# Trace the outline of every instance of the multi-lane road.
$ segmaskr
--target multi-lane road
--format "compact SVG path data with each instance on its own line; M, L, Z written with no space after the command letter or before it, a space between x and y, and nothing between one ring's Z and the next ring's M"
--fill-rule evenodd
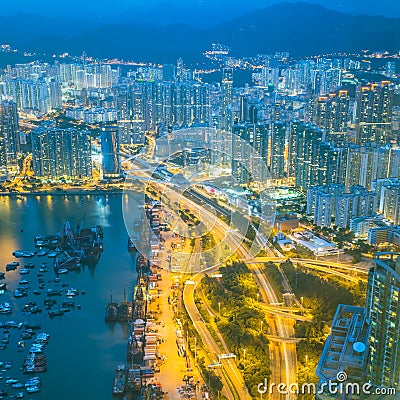
M231 237L228 233L228 238L226 238L226 225L220 220L209 210L200 206L177 191L173 190L173 185L163 186L161 182L152 181L152 185L160 193L162 197L167 197L170 205L175 202L188 209L202 220L206 226L210 227L214 235L220 238L225 238L230 243L230 247L235 249L241 245L236 237ZM194 300L194 292L197 285L205 274L199 273L190 280L195 284L185 285L183 296L184 304L189 316L203 343L211 359L218 362L218 357L224 350L219 347L208 328L204 322ZM224 385L223 390L223 395L229 399L251 400L251 398L246 387L241 373L233 359L221 359L222 369L216 371L219 375ZM197 256L188 255L187 262L196 262ZM209 273L217 270L220 267L216 266L208 270Z
M272 381L277 384L282 383L288 384L297 382L297 360L295 343L287 343L294 337L293 322L292 320L275 315L269 315L268 322L271 335L279 338L288 339L288 342L283 341L270 341L269 351L270 353L270 362L272 374ZM218 219L216 220L214 215L207 210L203 211L203 218L212 218L214 221L212 233L219 239L222 237L226 244L235 250L235 252L239 257L246 258L251 258L251 254L244 244L244 238L237 232L229 228L226 223ZM184 303L189 315L195 326L201 325L200 315L194 302L194 292L198 283L202 280L203 273L195 275L192 279L195 283L194 285L186 285L184 292ZM263 299L267 303L278 304L278 298L274 291L271 284L262 271L262 266L253 265L252 270L260 289ZM241 376L237 375L234 361L229 361L230 364L228 368L232 370L229 376L234 380L237 390L243 385ZM194 213L198 205L190 204L191 200L187 199L187 206L192 208ZM218 265L206 271L209 273L218 269ZM280 398L280 394L274 393L271 398L276 399ZM243 395L239 398L248 398Z
M282 383L289 385L297 382L297 368L296 341L294 334L295 312L292 319L283 306L281 314L275 305L279 303L278 297L270 281L264 272L263 263L268 262L281 262L286 260L281 254L277 254L267 248L268 257L254 258L245 243L246 239L238 232L234 230L219 217L223 211L220 207L216 207L214 212L210 211L209 206L215 207L215 203L212 199L208 199L204 192L200 194L192 189L184 193L172 183L161 182L151 178L151 183L158 191L167 195L170 201L174 201L188 209L200 219L213 235L217 241L223 241L237 256L248 264L257 282L268 317L269 336L276 339L270 341L269 348L271 372L270 382L277 384ZM205 273L211 273L218 270L219 266L215 265L202 272L195 274L191 279L191 284L185 285L183 296L184 305L190 318L211 358L218 362L218 357L223 351L227 351L226 346L219 347L204 321L194 301L195 290ZM224 385L223 394L230 399L251 399L246 387L241 373L234 359L220 359L224 373L219 372ZM365 277L366 269L358 268L346 264L304 259L293 259L292 261L323 272L327 272L356 281ZM136 170L142 178L150 178L151 173L145 173L147 162L140 160L136 165ZM199 262L199 247L197 242L196 255L191 257L190 262L195 264ZM270 399L291 399L290 395L282 396L277 393L273 393ZM270 304L270 309L265 305Z
M190 198L183 196L180 190L174 191L174 185L158 182L152 180L152 185L160 192L164 192L168 185L168 197L183 205L196 215L201 216L202 221L210 230L217 239L223 241L235 253L241 258L246 259L253 258L244 243L245 238L239 233L230 227L207 208ZM296 382L296 350L294 345L283 342L270 342L270 364L272 372L272 378L276 384ZM221 351L201 317L194 300L194 290L203 277L203 273L199 273L192 278L194 285L185 285L183 297L186 310L203 342L211 354L216 354ZM227 376L229 380L228 385L224 385L224 391L229 399L251 399L244 382L242 375L233 359L221 359L224 370L223 381ZM270 334L282 338L293 338L293 324L288 323L288 320L272 314L269 320ZM262 273L255 274L264 301L271 303L277 303L277 297L270 283ZM141 177L150 177L145 171L146 162L141 160L136 165L136 170L140 170ZM218 265L207 270L208 273L218 270ZM272 398L280 398L276 393ZM212 202L206 204L213 206ZM133 164L138 160L132 160Z

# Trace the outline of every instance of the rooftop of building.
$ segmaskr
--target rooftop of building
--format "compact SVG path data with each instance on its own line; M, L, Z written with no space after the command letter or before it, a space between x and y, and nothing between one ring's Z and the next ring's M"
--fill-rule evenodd
M336 379L339 372L346 372L347 376L354 381L362 379L365 373L365 367L367 359L368 337L369 328L366 322L366 312L365 308L341 304L338 307L331 326L331 333L326 342L316 370L316 374L321 381L337 380Z
M297 220L298 218L296 214L292 213L286 213L282 214L277 214L276 216L276 220L279 221L293 220Z
M392 273L399 282L400 280L400 252L378 252L374 261L374 262L377 267L381 267Z

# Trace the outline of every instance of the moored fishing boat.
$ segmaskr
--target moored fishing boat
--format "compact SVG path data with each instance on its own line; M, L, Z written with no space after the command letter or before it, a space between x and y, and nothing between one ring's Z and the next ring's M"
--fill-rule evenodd
M124 364L119 364L115 371L114 378L114 382L112 391L113 395L123 395L126 389L126 377L127 371Z

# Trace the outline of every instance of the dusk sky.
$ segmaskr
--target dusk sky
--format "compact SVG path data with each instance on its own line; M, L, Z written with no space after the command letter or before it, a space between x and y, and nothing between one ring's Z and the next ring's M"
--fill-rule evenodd
M192 7L193 12L203 13L213 11L213 20L217 21L225 20L239 15L245 12L260 8L283 1L279 0L248 0L244 2L240 0L112 0L60 0L56 2L52 0L15 0L2 3L0 14L7 15L19 12L25 12L48 16L61 15L78 18L102 17L106 18L125 13L130 11L129 15L134 21L136 12L142 20L151 20L152 16L155 20L159 20L165 9L176 10L176 21L190 23L188 13ZM329 8L349 13L383 15L390 17L400 17L400 2L396 0L308 0L308 2L320 4ZM161 10L158 15L157 10ZM181 9L181 15L178 14Z

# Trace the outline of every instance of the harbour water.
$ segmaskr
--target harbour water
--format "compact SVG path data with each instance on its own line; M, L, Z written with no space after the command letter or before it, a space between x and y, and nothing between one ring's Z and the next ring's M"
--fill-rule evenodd
M39 374L42 379L41 392L34 394L26 394L24 398L46 400L55 399L60 400L83 399L110 400L113 381L114 370L118 364L125 361L128 332L128 326L119 324L105 325L104 318L106 305L112 295L114 301L120 302L123 298L124 288L130 297L136 278L136 269L133 260L127 250L127 234L122 216L121 195L80 195L72 196L58 195L46 196L9 196L0 197L0 271L5 271L5 264L15 260L11 253L17 249L34 250L34 236L40 234L52 234L60 231L64 222L68 219L74 227L78 221L84 219L84 226L88 227L98 225L104 226L104 250L97 265L92 267L84 266L81 271L73 271L62 276L62 282L68 282L69 286L87 292L74 298L75 303L81 305L81 310L75 309L63 316L50 319L44 307L41 314L23 315L21 311L27 301L36 301L39 306L43 306L47 288L54 287L49 281L56 277L52 267L53 259L38 256L28 259L18 259L21 264L34 263L36 267L27 275L20 276L19 270L7 272L4 282L8 282L8 290L0 295L0 303L9 302L15 307L12 315L0 315L0 321L12 320L19 322L40 323L43 331L52 335L44 351L47 356L47 372ZM20 370L31 341L28 341L24 352L17 352L17 341L21 340L20 331L15 329L11 331L10 342L5 350L0 350L0 361L12 361L12 368L3 374L23 381L27 378ZM38 297L32 294L38 285L37 273L42 262L47 262L49 268L43 277L46 283L42 294ZM20 279L29 279L29 297L14 298L13 293ZM5 389L10 394L14 394L21 390L6 387L4 377L0 381L0 390Z

